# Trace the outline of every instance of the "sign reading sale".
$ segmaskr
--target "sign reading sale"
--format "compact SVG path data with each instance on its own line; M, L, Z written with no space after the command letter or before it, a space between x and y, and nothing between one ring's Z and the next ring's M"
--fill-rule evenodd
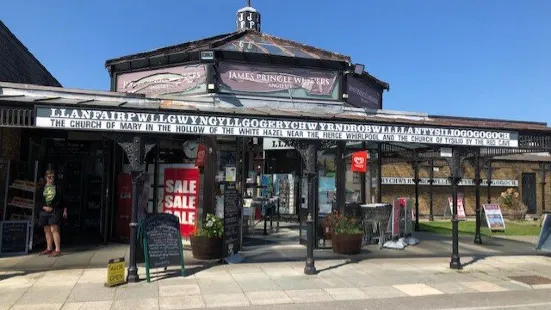
M164 185L163 212L175 215L180 219L180 229L182 237L189 237L195 231L199 184L199 170L196 168L164 168Z
M352 159L351 170L354 172L363 172L363 173L367 172L367 167L369 155L367 151L362 151L358 152L352 153Z

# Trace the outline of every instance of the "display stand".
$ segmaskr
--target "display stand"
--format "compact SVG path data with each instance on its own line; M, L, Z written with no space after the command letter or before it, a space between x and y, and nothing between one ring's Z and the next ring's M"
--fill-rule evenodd
M44 241L42 235L38 234L39 230L35 229L38 222L37 202L38 180L38 161L33 161L30 166L29 163L10 160L2 162L7 163L6 184L4 198L4 209L2 213L2 220L8 221L26 220L30 222L29 231L28 249L32 250L35 244L39 244Z

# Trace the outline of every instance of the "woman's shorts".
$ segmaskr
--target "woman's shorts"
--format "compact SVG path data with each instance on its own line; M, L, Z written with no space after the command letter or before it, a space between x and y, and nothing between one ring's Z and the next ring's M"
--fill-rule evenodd
M42 211L43 212L40 212L38 224L40 228L41 227L52 225L59 225L61 218L61 214L58 212L54 212L50 213Z

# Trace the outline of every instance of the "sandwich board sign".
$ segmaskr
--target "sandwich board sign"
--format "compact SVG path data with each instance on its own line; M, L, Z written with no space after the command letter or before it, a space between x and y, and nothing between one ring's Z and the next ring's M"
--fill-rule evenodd
M505 231L505 224L499 204L483 204L483 208L487 224L490 231Z

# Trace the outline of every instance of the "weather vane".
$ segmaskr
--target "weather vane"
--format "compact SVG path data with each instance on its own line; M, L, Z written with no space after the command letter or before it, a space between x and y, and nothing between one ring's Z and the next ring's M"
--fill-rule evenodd
M250 7L251 7L251 1L249 0L247 0L247 6Z

